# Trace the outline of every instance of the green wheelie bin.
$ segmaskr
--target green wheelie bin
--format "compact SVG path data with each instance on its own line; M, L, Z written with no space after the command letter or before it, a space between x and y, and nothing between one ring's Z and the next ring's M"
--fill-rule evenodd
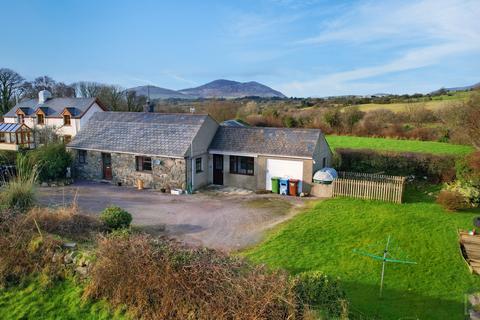
M278 177L272 177L271 180L272 187L271 189L272 193L280 194L279 193L279 182L280 178Z

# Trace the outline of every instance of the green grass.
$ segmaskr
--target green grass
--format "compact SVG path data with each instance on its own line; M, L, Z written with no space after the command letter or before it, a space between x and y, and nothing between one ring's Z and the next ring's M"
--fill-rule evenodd
M247 257L257 263L265 263L274 268L282 268L294 274L305 271L318 270L341 279L354 312L385 319L464 319L464 294L480 288L480 277L471 275L460 255L457 236L457 228L472 228L472 218L480 212L447 213L435 203L432 196L428 196L423 190L408 188L407 193L407 202L401 205L374 201L340 198L321 201L278 228L261 244L244 252ZM355 253L353 249L363 249L380 255L389 234L394 238L391 246L393 257L416 261L418 265L387 264L384 295L384 299L379 299L379 283L381 267L380 262Z
M413 152L437 154L444 154L458 156L465 155L473 151L473 147L466 145L461 145L429 141L407 140L401 140L386 138L358 137L354 136L344 136L330 135L326 137L329 144L332 149L340 148L363 149L370 149L382 151Z
M91 303L82 301L82 288L74 283L72 280L57 282L52 288L43 289L37 281L33 281L24 286L17 286L6 289L0 289L0 317L2 320L17 319L73 319L91 320L104 319L125 319L125 317L118 313L114 314L110 313L107 304L104 302Z

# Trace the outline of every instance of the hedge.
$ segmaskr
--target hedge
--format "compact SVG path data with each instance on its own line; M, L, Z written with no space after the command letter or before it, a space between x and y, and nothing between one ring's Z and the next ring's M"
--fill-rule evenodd
M378 151L367 149L336 149L337 165L337 169L341 171L346 171L372 173L381 173L391 175L425 177L434 183L443 182L449 182L455 180L455 157L450 155L438 155L422 153L410 153L383 151Z

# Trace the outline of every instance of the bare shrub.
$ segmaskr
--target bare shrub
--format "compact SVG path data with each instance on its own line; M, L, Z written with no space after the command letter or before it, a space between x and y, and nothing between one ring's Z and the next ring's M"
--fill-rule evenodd
M411 104L406 106L404 111L402 113L406 120L412 123L418 127L426 123L432 123L438 121L438 119L433 111L426 108L424 104L419 104Z
M56 251L60 248L61 242L54 237L47 234L43 234L38 231L34 220L27 216L4 212L0 221L0 286L4 286L13 283L17 283L24 277L34 273L40 273L50 278L58 277L61 274L63 269L60 261L55 262L53 259Z
M54 209L54 210L46 208L33 208L28 214L27 218L36 221L40 229L45 232L76 240L85 240L90 239L94 236L94 232L103 231L104 229L102 223L95 218L90 216L79 214L76 206L70 206Z
M65 266L63 259L62 242L58 236L76 240L82 240L91 239L93 232L102 230L103 226L94 218L78 214L76 206L55 209L41 208L35 208L24 215L16 214L12 211L5 211L0 214L0 286L18 282L23 278L31 274L40 274L44 280L48 279L52 280L63 277L68 270Z
M411 139L426 141L433 141L438 140L440 136L438 131L434 128L420 127L422 128L415 128L412 130L408 132L407 136L410 140Z
M457 191L452 191L444 190L439 193L439 194L437 198L437 203L438 203L443 206L446 210L451 211L456 211L467 208L467 203L465 197Z
M86 288L85 296L91 298L106 298L115 306L126 306L137 317L144 319L295 319L296 300L292 284L283 272L268 272L261 267L251 266L240 260L212 250L187 248L165 240L154 240L145 235L126 238L100 238L97 259L91 273L91 281Z

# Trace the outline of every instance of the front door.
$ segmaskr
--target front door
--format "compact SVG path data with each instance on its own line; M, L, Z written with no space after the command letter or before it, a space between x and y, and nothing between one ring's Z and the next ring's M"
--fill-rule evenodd
M213 184L218 185L223 185L223 155L214 154L213 157Z
M102 153L102 161L103 175L103 179L108 180L112 180L112 173L111 154L109 153Z

